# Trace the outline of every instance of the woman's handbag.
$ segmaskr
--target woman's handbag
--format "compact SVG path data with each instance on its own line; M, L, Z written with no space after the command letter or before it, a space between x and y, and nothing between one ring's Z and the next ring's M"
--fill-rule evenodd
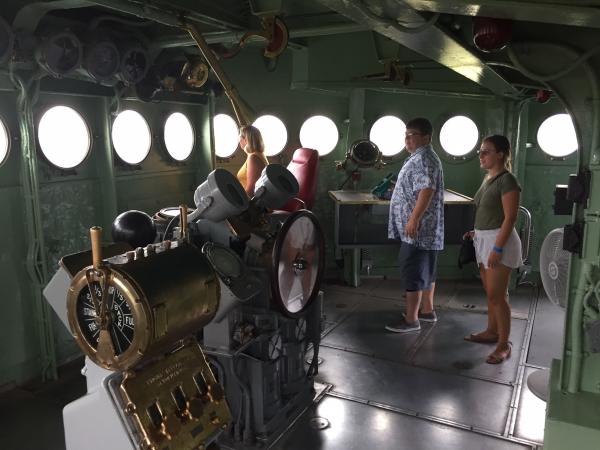
M475 262L476 260L475 250L473 240L466 238L468 239L463 239L459 253L458 261L458 265L461 270L463 266L471 262Z

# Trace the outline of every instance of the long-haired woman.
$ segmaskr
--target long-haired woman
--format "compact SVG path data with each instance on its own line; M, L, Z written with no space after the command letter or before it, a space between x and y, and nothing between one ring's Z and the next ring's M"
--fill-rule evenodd
M246 154L246 160L238 172L237 177L247 193L251 198L254 194L254 187L263 170L269 163L264 153L264 144L262 136L258 128L250 125L240 127L239 138L240 146Z
M474 342L497 344L496 349L485 359L488 364L499 364L511 356L511 344L509 340L511 323L511 312L508 300L508 287L511 271L522 264L521 243L514 227L517 218L521 189L510 169L511 152L509 140L503 135L491 135L483 140L479 153L480 167L487 172L482 184L474 198L476 210L474 231L466 233L473 239L482 282L487 296L488 312L488 327L483 331L469 335L465 339Z

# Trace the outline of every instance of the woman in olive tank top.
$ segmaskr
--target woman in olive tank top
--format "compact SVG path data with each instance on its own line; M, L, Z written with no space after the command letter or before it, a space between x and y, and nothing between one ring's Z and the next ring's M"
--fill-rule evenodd
M480 167L488 172L474 198L476 209L475 230L467 233L465 237L471 237L474 241L475 252L488 305L488 322L486 330L466 336L466 340L483 343L497 343L495 350L487 357L486 362L492 364L499 364L511 356L511 344L509 340L511 320L511 313L508 301L508 287L511 271L521 265L521 242L514 228L518 212L521 189L516 179L510 171L510 145L506 136L494 135L484 139L479 152Z
M240 146L246 154L246 160L238 172L237 177L247 193L251 198L254 194L254 187L263 170L269 163L264 153L264 145L261 133L255 126L247 125L240 128L239 140Z

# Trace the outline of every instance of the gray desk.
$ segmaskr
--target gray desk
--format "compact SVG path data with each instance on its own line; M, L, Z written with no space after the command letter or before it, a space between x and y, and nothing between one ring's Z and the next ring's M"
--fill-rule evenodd
M346 282L357 287L360 283L359 275L360 269L360 248L390 245L397 245L398 243L387 238L390 201L379 199L369 192L362 192L346 190L328 191L335 205L335 221L334 238L337 254L342 250L352 250L350 260L345 258L345 265L350 263L351 269L345 266ZM445 244L458 244L464 232L473 228L474 206L471 198L462 194L449 190L444 190L445 240Z

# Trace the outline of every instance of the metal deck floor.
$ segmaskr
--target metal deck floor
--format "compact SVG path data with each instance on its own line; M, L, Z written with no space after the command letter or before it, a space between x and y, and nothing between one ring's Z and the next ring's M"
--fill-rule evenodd
M479 282L439 282L435 302L439 320L434 324L422 323L421 332L402 335L386 332L384 325L397 318L404 309L399 281L367 279L359 289L330 283L324 286L326 323L319 356L323 359L317 380L332 386L318 403L303 415L291 431L274 447L281 450L312 449L449 449L497 449L542 448L545 404L530 392L526 384L527 376L539 367L549 367L553 358L560 357L564 311L548 302L543 294L539 297L537 288L522 286L511 294L513 351L510 360L497 366L485 364L485 358L493 349L493 345L474 344L463 340L464 335L486 328L486 299ZM310 418L326 418L330 425L322 430L313 429Z
M549 367L552 359L560 356L565 312L551 304L532 287L521 287L510 296L513 307L512 333L513 352L509 361L497 366L485 364L484 359L494 346L464 342L463 336L483 328L486 322L484 293L479 283L439 282L435 301L439 319L436 324L422 324L421 332L402 335L386 332L383 325L399 316L404 307L399 281L368 279L360 288L323 284L325 325L320 353L323 360L319 370L318 381L329 386L315 402L271 448L278 450L428 449L494 450L542 448L545 404L528 390L525 378L538 367ZM62 369L60 381L0 393L0 448L8 450L42 448L46 450L63 450L62 407L85 393L85 379L78 374L81 362L77 361ZM327 419L329 425L322 429L313 427L315 418Z

